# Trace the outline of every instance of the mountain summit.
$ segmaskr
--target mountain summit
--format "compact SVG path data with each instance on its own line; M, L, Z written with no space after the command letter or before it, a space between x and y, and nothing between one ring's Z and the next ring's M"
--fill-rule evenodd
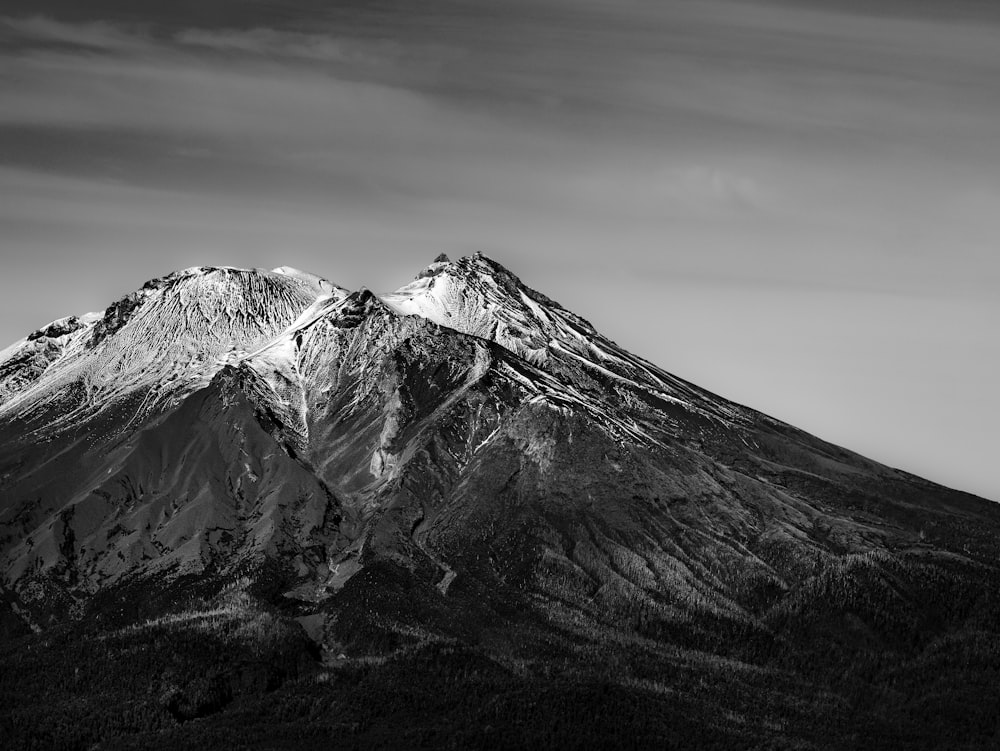
M623 350L579 316L525 285L503 266L479 254L453 261L442 255L411 282L392 293L352 292L295 269L193 268L152 281L98 314L60 319L0 352L0 626L17 645L65 629L119 648L125 653L147 638L219 639L280 661L259 687L242 661L220 663L209 695L185 669L150 663L149 705L159 727L226 712L263 690L300 691L302 683L373 656L391 667L344 680L395 681L392 667L434 652L433 665L451 665L457 648L493 693L492 715L513 722L543 675L558 698L544 711L605 742L613 722L597 730L591 706L600 687L608 707L659 708L640 745L662 744L669 725L722 745L769 737L780 747L857 746L865 733L906 746L926 702L946 713L952 701L932 698L963 676L941 665L975 663L975 681L998 667L1000 507L866 459L682 380ZM970 747L998 729L984 720L960 731ZM998 699L995 680L976 695L976 708ZM899 693L908 680L932 693L930 700ZM260 646L261 618L283 635Z

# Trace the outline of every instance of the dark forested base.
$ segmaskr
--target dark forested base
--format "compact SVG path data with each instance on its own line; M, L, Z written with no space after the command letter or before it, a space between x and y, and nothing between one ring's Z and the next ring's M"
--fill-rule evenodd
M125 642L55 638L55 643L32 638L7 646L2 657L5 749L217 749L577 748L974 749L997 748L998 672L1000 656L969 644L959 650L970 662L939 674L936 660L923 658L897 663L890 655L871 653L862 675L844 676L829 686L828 675L723 664L706 655L679 669L676 663L645 664L641 671L656 678L622 680L585 671L544 671L547 675L524 674L489 659L481 650L435 643L379 663L347 661L340 666L305 666L296 654L252 656L199 634L150 632ZM627 656L608 653L608 661Z
M722 618L668 626L624 612L598 620L565 605L536 600L536 607L518 618L486 622L481 603L464 610L461 589L451 599L408 585L402 571L394 588L379 580L377 612L402 614L399 605L441 619L446 599L463 638L436 637L413 621L389 640L372 619L343 619L359 638L344 654L317 646L295 620L243 598L238 604L202 601L202 609L121 627L63 626L38 634L9 635L0 648L0 728L6 749L330 749L415 748L984 749L1000 747L1000 599L981 568L871 559L817 573L796 595L764 611L755 628Z

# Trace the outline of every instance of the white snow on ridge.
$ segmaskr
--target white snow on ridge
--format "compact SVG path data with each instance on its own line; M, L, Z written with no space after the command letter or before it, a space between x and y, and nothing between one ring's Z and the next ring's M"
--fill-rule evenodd
M507 287L513 285L510 280L498 278L500 271L479 255L456 262L436 262L414 281L392 293L379 295L380 300L401 315L417 315L449 328L495 342L528 361L541 363L546 357L545 323Z
M58 319L0 351L0 415L4 412L8 404L21 393L28 390L50 370L76 350L80 342L86 341L90 336L94 326L104 315L100 313L89 313L79 317L71 316Z
M313 279L256 270L196 267L151 282L112 306L99 320L93 320L72 335L63 352L26 388L13 392L0 407L0 415L68 398L74 384L83 384L85 401L77 407L84 413L97 410L116 399L135 392L148 392L151 403L206 385L223 364L272 340L323 294ZM79 416L75 409L65 413L65 422Z
M373 308L345 308L350 292L316 275L288 267L246 270L226 267L194 267L150 282L104 312L57 321L0 352L0 415L53 402L74 404L73 384L82 384L86 395L79 412L62 410L68 422L132 392L145 392L150 409L167 398L172 400L207 384L224 365L244 362L262 376L291 415L304 416L301 390L304 340L310 361L306 369L337 367L340 316L372 315ZM524 286L507 270L478 254L454 262L439 258L414 280L392 293L378 295L384 316L416 316L453 330L496 343L531 366L528 372L507 374L549 401L575 405L635 439L653 440L622 408L610 406L639 389L698 415L729 422L742 420L740 409L663 371L620 348L579 317ZM385 346L356 336L355 348Z
M728 422L739 419L738 413L725 401L693 387L625 351L593 329L586 321L556 305L550 305L536 298L510 273L479 255L454 262L435 263L414 281L394 292L379 297L398 314L420 316L446 327L495 342L520 357L544 369L557 363L608 377L628 387L649 391L661 399L706 416Z
M281 266L272 270L273 273L302 281L314 287L322 299L330 297L346 297L350 292L322 277L290 267L285 266Z

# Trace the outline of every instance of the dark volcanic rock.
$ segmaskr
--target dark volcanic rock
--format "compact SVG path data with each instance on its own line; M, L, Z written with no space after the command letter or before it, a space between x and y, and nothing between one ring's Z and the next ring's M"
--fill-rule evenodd
M153 282L96 317L58 321L6 351L0 365L0 630L7 646L1 671L39 669L62 687L56 715L78 729L51 738L139 747L219 743L227 736L249 746L310 748L335 737L360 747L404 745L523 747L526 737L553 747L596 747L633 729L636 746L817 747L986 747L995 740L1000 662L1000 509L987 501L890 469L689 384L632 355L492 261L479 255L452 262L443 256L396 294L349 293L301 272L193 269ZM107 658L135 661L141 719L79 725L76 680L35 653L55 634ZM38 731L36 695L7 678L0 701L17 708L5 728L18 740ZM192 647L195 662L173 663L152 645L159 637ZM487 729L532 728L530 736L487 733ZM277 722L289 728L285 741L268 735ZM121 707L122 695L105 685L110 706ZM412 684L398 686L404 664Z

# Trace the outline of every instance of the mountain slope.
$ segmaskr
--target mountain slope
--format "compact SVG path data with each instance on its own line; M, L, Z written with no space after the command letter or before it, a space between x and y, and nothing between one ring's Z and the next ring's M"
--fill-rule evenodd
M319 299L345 293L323 279L284 269L270 272L220 268L193 268L152 281L112 305L103 313L63 319L50 324L0 353L0 415L21 418L48 409L46 427L49 431L100 410L100 405L138 394L151 408L156 403L206 383L225 360L234 359L268 341ZM59 412L59 421L53 424L53 412Z
M269 649L270 629L307 635L322 657L297 650L270 689L241 685L228 661L206 699L195 678L177 689L185 704L219 712L269 689L295 693L296 680L386 664L363 681L388 681L396 663L414 660L447 696L472 675L489 685L498 718L516 723L529 709L513 699L542 685L588 704L609 692L625 703L656 705L671 720L648 731L662 741L677 722L726 747L769 739L779 747L901 746L952 738L977 748L1000 729L988 720L930 727L912 718L924 704L947 716L954 696L983 713L995 698L1000 591L998 506L877 464L677 378L630 354L487 258L435 261L414 282L391 294L351 293L304 273L197 269L160 279L99 315L56 322L6 351L0 362L5 397L0 407L0 622L14 645L69 628L86 650L113 631L125 650L158 630L220 639L238 654ZM456 649L471 666L459 679L430 665L452 665L435 650ZM175 727L177 700L150 711L157 727ZM551 718L570 716L561 699L547 708ZM336 706L359 706L333 689ZM900 693L907 682L922 687L920 696ZM974 700L953 683L979 686Z

